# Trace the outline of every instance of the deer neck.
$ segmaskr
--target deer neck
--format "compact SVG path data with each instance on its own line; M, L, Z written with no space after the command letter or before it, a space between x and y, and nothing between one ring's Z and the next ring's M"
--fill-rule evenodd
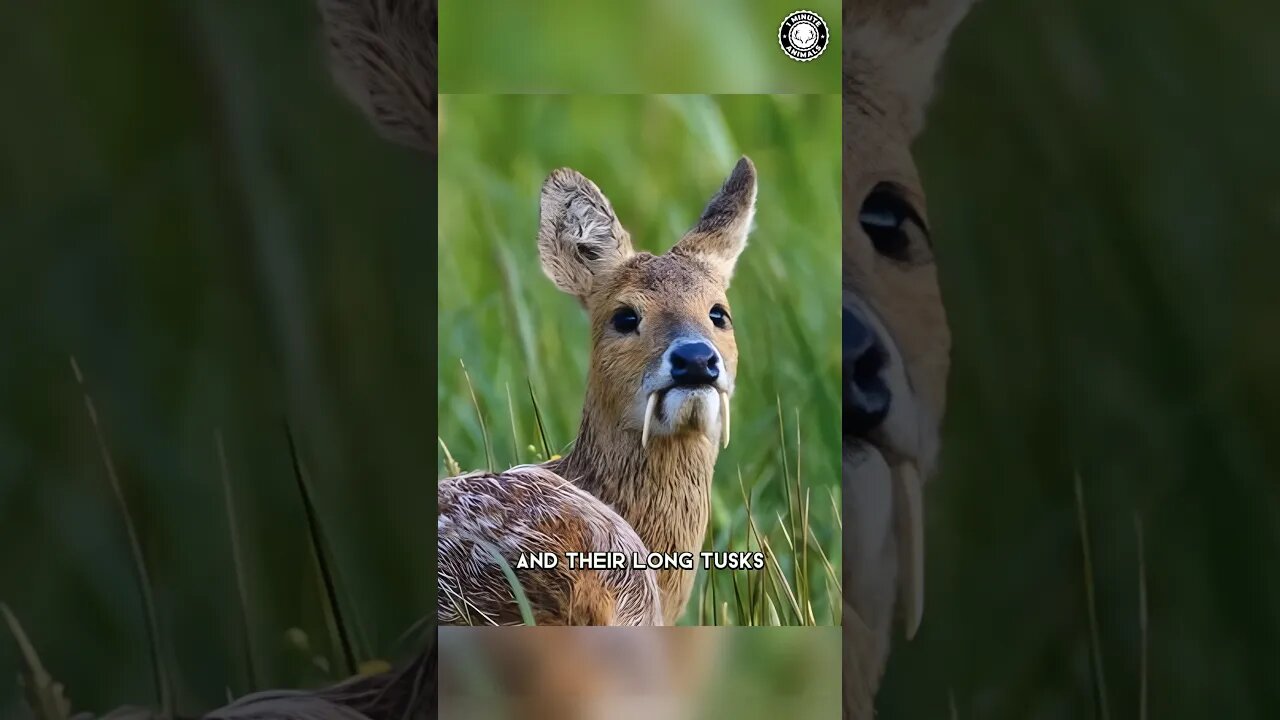
M700 431L650 437L647 447L641 447L640 431L621 427L622 423L596 417L588 401L574 448L562 459L548 464L550 469L609 504L632 526L651 552L698 552L702 547L708 519L709 495L719 445Z

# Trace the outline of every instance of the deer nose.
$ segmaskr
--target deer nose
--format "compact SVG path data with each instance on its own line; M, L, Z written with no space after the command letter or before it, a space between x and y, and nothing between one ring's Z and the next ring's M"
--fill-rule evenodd
M719 358L713 347L704 342L688 342L680 345L673 349L669 356L671 378L677 386L709 385L715 382L719 376Z
M843 343L842 377L843 385L843 435L863 436L872 431L883 422L889 411L891 394L883 376L887 355L873 330L860 315L846 307L843 311L842 339Z

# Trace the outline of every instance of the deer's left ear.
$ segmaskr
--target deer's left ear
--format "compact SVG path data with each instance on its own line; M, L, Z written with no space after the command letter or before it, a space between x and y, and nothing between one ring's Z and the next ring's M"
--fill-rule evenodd
M584 304L597 278L610 272L633 254L630 237L618 220L609 201L595 184L577 171L567 168L562 168L553 172L544 183L541 193L538 245L543 270L560 289L577 297Z
M722 276L727 285L738 257L744 248L754 215L757 191L756 172L753 163L745 155L738 162L718 193L710 200L697 224L673 247L671 252L695 258L705 263Z

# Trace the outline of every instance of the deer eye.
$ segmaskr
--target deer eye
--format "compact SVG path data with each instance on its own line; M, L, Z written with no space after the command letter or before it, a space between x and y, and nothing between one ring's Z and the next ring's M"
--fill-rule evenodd
M718 328L723 329L727 328L730 321L730 318L726 310L721 305L717 304L710 309L709 317L713 325Z
M896 261L909 263L927 260L929 237L924 221L898 187L890 183L879 183L863 202L859 215L860 225L879 254Z
M619 333L624 334L637 333L640 320L639 314L633 308L627 307L623 307L615 311L611 319L612 327Z

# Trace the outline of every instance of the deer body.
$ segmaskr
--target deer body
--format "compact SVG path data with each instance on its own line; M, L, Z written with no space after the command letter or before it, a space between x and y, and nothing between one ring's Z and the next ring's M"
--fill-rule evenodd
M599 188L574 170L557 170L546 180L542 193L539 247L544 271L560 288L578 299L590 316L592 348L588 385L578 439L563 458L498 474L474 473L440 481L438 620L443 624L470 622L509 624L520 620L516 598L500 567L487 555L495 551L514 569L522 553L555 552L563 564L555 569L515 569L539 624L674 624L687 605L695 575L693 570L581 569L564 566L564 553L614 551L626 554L695 553L701 548L707 525L710 488L718 450L729 439L729 400L734 389L737 355L725 292L737 257L744 247L754 208L756 186L754 166L743 157L695 226L669 252L659 255L633 251L628 237Z

